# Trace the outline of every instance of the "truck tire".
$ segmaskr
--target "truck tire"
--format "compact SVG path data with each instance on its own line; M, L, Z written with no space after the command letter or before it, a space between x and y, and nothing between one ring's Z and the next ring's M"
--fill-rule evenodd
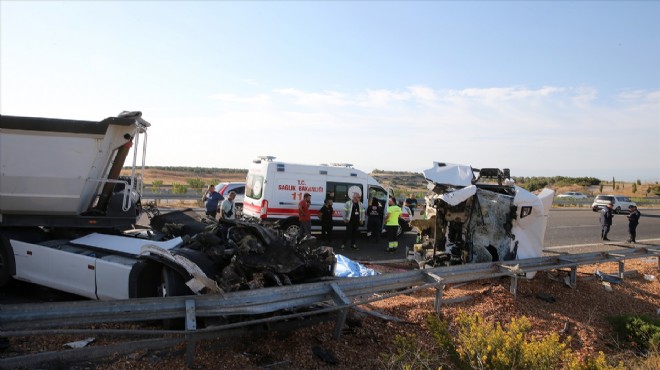
M0 236L0 287L4 287L10 280L12 275L14 274L15 268L12 249L7 238Z
M158 287L158 296L163 297L167 297L189 295L193 294L187 286L186 286L182 276L174 270L165 266L163 266L161 273L161 281ZM181 330L185 329L185 320L182 318L176 318L172 319L163 319L163 327L168 330Z

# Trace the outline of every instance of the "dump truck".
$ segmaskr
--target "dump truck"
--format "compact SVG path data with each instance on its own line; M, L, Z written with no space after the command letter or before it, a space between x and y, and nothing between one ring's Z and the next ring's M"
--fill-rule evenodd
M332 250L298 245L294 249L275 231L249 222L205 219L190 209L160 214L152 209L149 227L136 227L139 219L147 210L142 203L141 195L146 156L147 132L151 124L142 118L142 112L132 111L98 121L12 116L0 115L0 288L14 279L33 283L96 300L103 300L213 293L303 282L330 275L335 262ZM126 162L130 162L130 176L119 176Z

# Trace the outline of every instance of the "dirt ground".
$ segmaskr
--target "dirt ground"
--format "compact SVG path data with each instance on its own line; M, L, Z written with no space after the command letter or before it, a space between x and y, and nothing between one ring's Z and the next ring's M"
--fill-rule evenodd
M486 280L447 287L442 295L446 299L464 302L443 305L439 316L451 324L461 310L470 313L479 312L486 320L507 323L514 317L526 316L533 324L532 336L544 336L554 332L561 333L563 341L570 335L570 348L582 357L589 357L602 350L610 361L623 361L628 364L635 360L635 355L622 348L621 343L615 336L606 317L621 314L643 314L656 316L660 305L660 285L657 280L651 282L649 276L658 277L658 262L657 257L626 261L627 274L622 284L612 285L609 291L593 273L598 270L614 274L618 268L618 263L584 266L578 269L577 287L571 288L560 282L568 271L539 272L534 279L519 282L517 296L509 292L510 282L508 278ZM434 314L433 306L435 291L428 290L401 295L367 304L363 308L401 319L401 323L361 312L354 312L338 341L332 338L334 321L288 332L275 332L254 336L197 341L193 368L200 369L378 369L389 368L387 360L396 352L395 336L416 334L419 349L429 349L437 359L430 368L455 368L443 360L444 354L434 349L434 342L426 326L427 317ZM174 348L163 350L141 350L128 355L117 355L104 359L64 365L67 368L128 369L186 369L186 345L180 345ZM12 348L0 352L0 358L61 349L64 342L83 339L83 336L52 336L11 338ZM91 346L107 344L118 339L99 337ZM63 363L47 365L42 368L60 368ZM538 298L539 294L552 297L554 302ZM380 267L384 274L393 270ZM328 363L332 358L337 362L333 366Z

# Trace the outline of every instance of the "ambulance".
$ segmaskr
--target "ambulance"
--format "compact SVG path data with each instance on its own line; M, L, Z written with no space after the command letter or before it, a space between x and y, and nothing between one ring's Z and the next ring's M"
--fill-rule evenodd
M366 173L355 168L350 164L310 165L279 162L272 156L263 156L254 161L247 174L243 213L244 217L257 219L262 223L278 223L283 231L290 236L296 236L299 230L298 205L305 193L311 194L311 202L312 230L320 230L319 210L323 205L326 198L333 200L333 214L334 230L345 228L342 215L345 202L349 200L353 193L358 193L365 209L374 197L382 204L386 212L388 195L392 194L391 189L386 189ZM410 214L404 213L401 220L398 235L409 230ZM366 232L366 221L360 230Z

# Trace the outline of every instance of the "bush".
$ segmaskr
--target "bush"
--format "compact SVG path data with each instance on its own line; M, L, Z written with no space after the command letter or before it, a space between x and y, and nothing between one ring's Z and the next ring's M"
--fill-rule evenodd
M608 365L605 356L602 352L596 356L581 362L560 339L558 333L553 333L543 338L538 338L529 334L531 327L530 321L525 317L515 318L508 324L504 326L498 323L486 323L479 313L471 315L460 312L457 321L457 333L452 335L449 330L448 324L434 316L428 317L429 328L442 352L447 353L450 359L458 368L483 369L555 369L561 368L574 370L619 369L626 369L621 363L616 366Z
M161 186L162 188L163 182L162 180L153 180L151 186L152 192L155 193L159 193Z
M187 186L182 184L173 184L172 189L172 193L175 194L186 194L188 190Z
M657 196L660 196L660 186L656 185L654 186L649 188L651 192Z
M187 179L186 181L189 186L193 189L200 190L205 187L205 182L200 178L194 178L192 179Z
M609 319L620 338L631 345L636 349L642 352L650 350L657 350L660 346L660 320L644 315L639 316L622 315L609 318Z
M395 340L396 352L392 354L380 353L381 361L386 369L424 369L433 370L438 369L437 363L439 362L438 358L434 358L429 352L419 346L419 342L414 334L404 336L396 335Z

